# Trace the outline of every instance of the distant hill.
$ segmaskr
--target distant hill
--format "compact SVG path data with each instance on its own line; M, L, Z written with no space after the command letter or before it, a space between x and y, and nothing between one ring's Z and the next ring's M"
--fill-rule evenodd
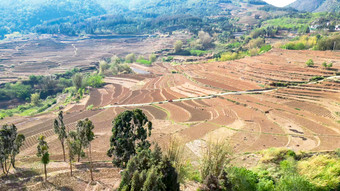
M291 7L300 11L313 12L339 12L340 10L340 0L298 0L294 2L287 7Z
M203 30L213 32L229 31L231 32L240 30L230 22L234 22L231 17L237 17L250 26L259 24L261 19L267 18L279 9L281 15L290 10L273 7L261 0L19 0L15 1L11 0L1 0L0 7L0 39L6 35L14 32L27 33L34 32L42 34L63 34L68 35L91 34L139 34L152 33L158 31L165 32L169 32L180 29L187 29L192 32L197 32ZM213 25L220 26L215 28Z

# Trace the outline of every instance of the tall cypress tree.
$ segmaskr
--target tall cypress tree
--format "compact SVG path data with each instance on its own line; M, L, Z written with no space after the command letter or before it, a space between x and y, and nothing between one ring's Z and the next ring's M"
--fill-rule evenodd
M54 122L54 132L58 135L58 139L60 140L63 152L64 161L66 162L65 151L65 141L67 137L66 129L63 120L63 113L61 110L58 115L58 119L55 119Z

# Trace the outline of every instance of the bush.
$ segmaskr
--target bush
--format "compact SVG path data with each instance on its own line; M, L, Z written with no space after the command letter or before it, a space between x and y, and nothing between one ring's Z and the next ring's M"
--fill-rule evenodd
M125 62L128 63L132 63L136 61L136 57L135 54L131 53L132 54L128 54L125 59Z
M340 35L336 35L336 36L329 37L325 37L318 41L317 46L316 44L316 49L319 50L324 50L322 51L329 50L340 50Z
M269 44L267 45L265 45L261 47L259 53L260 51L260 54L270 51L272 48L273 47Z
M211 142L213 141L209 141L208 140L206 149L202 151L203 155L202 157L200 171L201 169L201 175L202 179L205 179L208 175L212 175L216 177L218 177L222 172L226 164L230 163L231 150L227 142L223 141Z
M335 150L335 154L340 158L340 148L339 148Z
M174 57L172 56L168 56L167 58L163 58L164 63L165 62L169 62L173 61Z
M320 76L315 76L311 78L310 81L319 81L324 79L324 77Z
M137 155L133 157L128 161L127 168L123 171L122 176L121 182L118 190L122 190L126 191L131 190L160 190L179 191L179 184L177 180L177 173L175 169L167 157L163 158L160 148L157 145L155 149L152 153L150 150L144 150L140 151Z
M314 61L311 59L309 59L306 63L307 67L311 67L314 66Z
M206 54L208 52L206 51L199 50L193 49L191 51L190 49L190 54L194 56L202 56Z
M90 75L87 79L87 85L93 87L93 88L97 88L102 87L103 83L104 83L103 80L103 76L96 74L92 74L94 75Z
M37 106L39 103L40 98L40 94L39 93L35 93L31 95L31 104L35 106Z
M92 110L94 106L92 103L91 105L87 106L86 110Z
M140 64L147 65L147 66L151 66L151 64L152 62L148 60L142 59L138 59L136 62Z
M220 57L219 61L226 61L239 59L243 58L249 54L246 52L224 52L226 53L222 53L221 58Z
M295 152L286 148L271 148L261 151L262 156L261 161L261 162L265 163L269 163L270 162L279 164L281 161L286 159L290 157L291 157L295 158L296 156Z
M228 174L228 178L232 186L232 190L235 191L255 191L257 187L257 185L258 179L256 173L255 175L252 171L245 169L247 168L241 168L233 167L226 170Z
M156 61L157 57L155 54L151 54L149 57L149 61L152 63Z
M250 40L250 42L248 44L249 48L258 48L262 47L263 44L265 44L265 40L262 38L258 38Z
M333 157L329 155L316 155L304 161L299 161L298 164L298 170L300 174L312 183L321 189L326 190L336 190L340 188L340 165L339 158L337 157Z
M296 175L291 175L287 176L283 176L278 182L277 187L276 185L276 190L281 191L311 191L315 190L315 187L310 183L306 180L300 176Z
M174 49L175 53L177 53L181 51L183 46L183 42L179 40L177 41L176 41L174 45Z

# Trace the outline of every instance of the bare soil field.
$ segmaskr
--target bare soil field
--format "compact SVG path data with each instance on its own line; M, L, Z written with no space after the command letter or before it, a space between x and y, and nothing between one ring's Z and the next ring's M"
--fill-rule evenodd
M6 41L0 42L0 64L4 66L4 70L0 70L0 84L13 81L17 81L18 77L25 78L32 74L39 75L47 75L55 73L61 73L66 71L75 67L85 68L90 67L95 67L98 60L115 55L122 57L130 53L134 53L138 55L149 55L158 50L171 48L176 40L181 39L187 39L189 35L183 34L177 34L170 37L157 37L149 38L143 37L95 39L91 38L78 39L70 37L58 36L53 36L39 37L28 40Z
M182 137L188 145L194 145L198 141L206 141L210 139L228 139L235 152L256 151L272 147L286 147L297 151L302 150L314 151L333 150L340 147L340 83L339 78L331 78L311 84L309 80L315 76L321 76L325 77L334 76L334 70L340 70L340 56L337 52L301 51L292 51L276 49L259 56L233 61L180 65L173 66L168 63L157 63L148 69L151 74L138 76L128 75L106 78L104 88L92 89L84 105L68 106L69 110L65 109L65 125L72 130L76 128L76 122L81 119L88 118L93 121L95 127L94 131L96 138L93 143L93 157L96 163L111 160L105 155L108 149L112 126L112 121L119 113L128 109L142 109L153 123L153 131L150 139L164 146L173 134ZM25 134L27 138L18 160L33 160L36 151L37 137L42 134L48 137L48 141L51 146L51 156L53 160L60 161L62 157L60 144L53 132L53 121L57 116L57 111L38 116L28 117L20 117L16 116L0 121L0 124L13 123L17 125L19 132ZM275 88L271 91L253 94L251 90L268 88L272 82L295 83L287 87ZM333 71L323 69L321 65L324 61L333 62ZM238 91L248 91L247 94L239 93L232 95L216 95L221 92ZM305 67L305 62L311 58L316 64L314 68ZM47 187L51 185L32 185L31 189ZM94 105L93 110L85 111L88 105ZM203 99L199 96L215 95ZM177 70L178 74L172 74L171 70ZM77 177L82 177L81 172L77 173ZM117 178L108 176L107 180ZM58 181L56 176L51 181ZM110 182L109 188L114 187ZM86 182L79 185L85 186Z

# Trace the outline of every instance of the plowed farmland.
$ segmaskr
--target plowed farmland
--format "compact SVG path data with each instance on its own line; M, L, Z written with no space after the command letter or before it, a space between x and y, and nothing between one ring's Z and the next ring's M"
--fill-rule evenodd
M127 75L105 79L106 84L103 88L91 89L84 101L77 104L72 104L64 109L66 126L70 129L74 129L78 119L90 118L95 123L95 139L93 149L95 160L107 160L106 153L109 146L109 138L111 134L112 121L121 111L138 108L142 109L153 123L154 128L151 140L163 145L172 135L180 136L190 145L194 141L203 141L211 139L228 139L236 152L255 151L271 147L286 147L296 150L333 150L340 147L340 79L335 75L340 68L340 52L292 51L275 49L269 52L259 56L234 61L187 64L173 66L168 63L158 63L148 69L152 73L144 76ZM19 132L25 134L27 138L21 155L34 155L36 151L36 137L43 133L51 143L52 159L57 160L62 158L60 146L53 132L53 120L57 113L50 113L26 118L18 117L6 119L6 122L12 122L17 125ZM333 63L333 70L325 70L321 65L324 61ZM315 67L306 67L305 62L309 59L314 59ZM315 81L310 81L316 76L321 76L325 80ZM276 83L285 84L284 87L274 87ZM89 105L93 105L92 110L85 110ZM194 147L188 146L195 154Z

